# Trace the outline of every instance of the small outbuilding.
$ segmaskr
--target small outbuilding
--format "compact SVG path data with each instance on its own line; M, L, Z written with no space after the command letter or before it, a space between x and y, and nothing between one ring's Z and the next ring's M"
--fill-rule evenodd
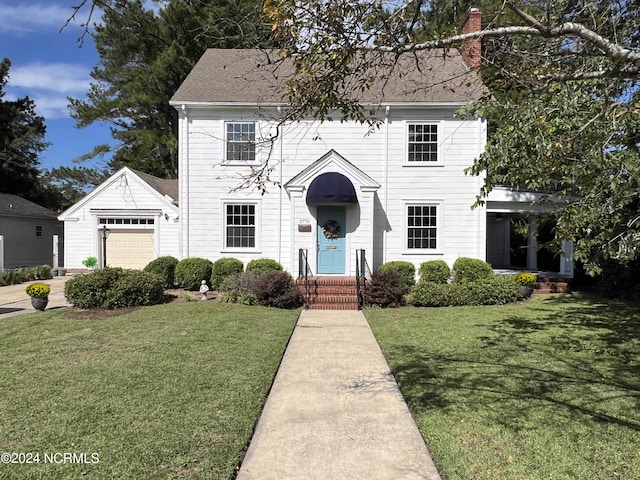
M18 196L10 194L0 193L0 270L40 265L46 265L57 267L61 259L63 236L63 225L57 218L57 213Z

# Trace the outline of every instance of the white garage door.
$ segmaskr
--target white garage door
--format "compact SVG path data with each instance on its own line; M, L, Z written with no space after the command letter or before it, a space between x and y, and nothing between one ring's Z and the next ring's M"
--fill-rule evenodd
M154 239L155 235L153 229L137 230L119 230L113 229L107 239L107 250L106 254L108 266L135 269L143 269L149 262L155 258Z

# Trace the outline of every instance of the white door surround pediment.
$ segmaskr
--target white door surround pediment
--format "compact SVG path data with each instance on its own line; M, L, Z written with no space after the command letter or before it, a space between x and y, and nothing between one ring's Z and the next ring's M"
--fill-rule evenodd
M351 163L333 149L301 171L295 176L285 183L284 188L289 193L297 193L301 195L315 178L321 174L331 172L339 173L347 177L353 184L356 189L362 192L376 192L381 185L360 169Z

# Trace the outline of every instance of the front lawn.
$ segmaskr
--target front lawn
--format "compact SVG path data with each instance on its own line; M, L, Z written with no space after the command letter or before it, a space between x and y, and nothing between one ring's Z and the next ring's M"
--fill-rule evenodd
M368 319L441 473L445 480L599 480L640 478L640 306L599 300L595 298L565 295L540 297L523 304L494 307L412 308L365 311Z
M299 312L208 302L193 302L144 308L125 315L95 320L65 319L63 309L0 319L0 451L28 454L12 458L18 462L32 460L30 464L0 464L0 478L23 479L32 478L151 479L155 478L230 479L247 445Z

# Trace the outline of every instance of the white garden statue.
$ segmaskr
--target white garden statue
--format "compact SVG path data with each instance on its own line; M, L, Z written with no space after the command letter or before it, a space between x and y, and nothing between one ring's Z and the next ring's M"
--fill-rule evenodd
M208 300L207 293L209 290L209 288L207 284L206 285L206 280L202 280L201 285L199 291L201 294L201 300Z

